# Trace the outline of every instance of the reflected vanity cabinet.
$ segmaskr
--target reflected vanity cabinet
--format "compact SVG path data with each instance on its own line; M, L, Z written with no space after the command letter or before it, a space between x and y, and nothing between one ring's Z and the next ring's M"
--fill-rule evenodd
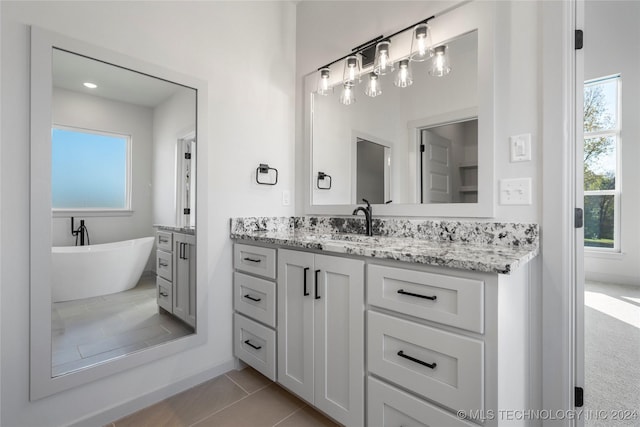
M195 236L191 234L159 230L156 233L156 265L157 303L160 308L180 319L189 325L195 328L196 310L196 253Z

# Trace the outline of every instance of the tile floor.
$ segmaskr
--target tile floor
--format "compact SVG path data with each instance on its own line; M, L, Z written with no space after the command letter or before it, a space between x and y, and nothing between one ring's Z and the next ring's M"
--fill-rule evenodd
M144 274L136 287L130 290L110 295L52 304L52 375L56 376L86 367L190 334L194 331L179 320L165 313L159 314L156 298L155 276Z
M205 427L210 426L225 427L318 427L339 425L334 422L282 388L251 368L246 368L240 371L231 370L227 373L114 422L106 427L185 427L190 426Z

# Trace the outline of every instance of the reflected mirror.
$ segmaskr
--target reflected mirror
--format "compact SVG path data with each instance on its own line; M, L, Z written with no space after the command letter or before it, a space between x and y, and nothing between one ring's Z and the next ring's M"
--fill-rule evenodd
M51 184L51 296L51 376L55 377L86 368L195 333L195 262L196 90L182 85L66 51L54 48L52 65Z
M365 96L367 69L362 75L362 82L356 85L354 90L356 101L350 105L342 105L340 100L342 84L338 82L327 96L312 94L311 155L312 194L311 203L315 205L351 205L360 202L364 198L375 204L413 204L478 203L478 121L484 119L478 115L478 30L454 38L446 43L452 69L451 73L442 77L428 76L428 62L412 62L413 85L402 88L394 86L395 72L377 77L382 94L375 97ZM343 75L337 67L332 73Z

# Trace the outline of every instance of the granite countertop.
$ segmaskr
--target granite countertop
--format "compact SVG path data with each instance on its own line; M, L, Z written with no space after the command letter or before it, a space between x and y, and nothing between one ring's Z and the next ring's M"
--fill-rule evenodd
M195 235L195 227L181 227L169 225L157 224L155 224L152 226L160 230L176 232L186 234Z
M532 259L538 254L537 235L537 225L535 228L536 234L534 243L522 244L517 239L515 244L494 244L457 240L451 241L392 235L382 236L368 236L361 234L333 232L329 233L305 228L276 227L272 229L262 230L236 226L232 223L231 239L246 240L285 246L320 250L332 253L356 255L467 270L503 274L508 274Z

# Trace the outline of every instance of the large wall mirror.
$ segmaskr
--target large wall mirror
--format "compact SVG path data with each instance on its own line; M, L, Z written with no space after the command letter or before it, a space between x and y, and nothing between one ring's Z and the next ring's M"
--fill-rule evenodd
M32 28L31 286L31 398L36 399L203 343L206 326L206 311L201 283L207 277L197 259L207 259L197 241L204 224L196 223L197 206L203 205L202 168L197 168L198 158L206 154L203 122L207 86L196 79L43 30ZM178 266L172 256L173 244L163 248L156 236L157 225L164 226L173 242L180 241L180 261L184 258L191 281L190 293L180 294L191 300L189 317L173 305L171 276L163 275L161 269Z
M360 82L352 89L357 99L348 106L341 103L344 60L331 67L331 90L324 94L317 93L318 72L307 76L305 84L308 110L306 115L309 188L307 196L307 213L326 214L348 214L363 198L378 206L374 208L378 214L405 215L491 217L493 213L493 5L473 1L430 20L434 46L446 46L452 70L448 75L440 77L428 75L428 62L411 62L413 85L398 88L394 83L396 72L378 76L377 83L383 92L373 98L364 94L373 67L365 67L360 74ZM396 64L409 56L412 30L391 38L391 53Z

